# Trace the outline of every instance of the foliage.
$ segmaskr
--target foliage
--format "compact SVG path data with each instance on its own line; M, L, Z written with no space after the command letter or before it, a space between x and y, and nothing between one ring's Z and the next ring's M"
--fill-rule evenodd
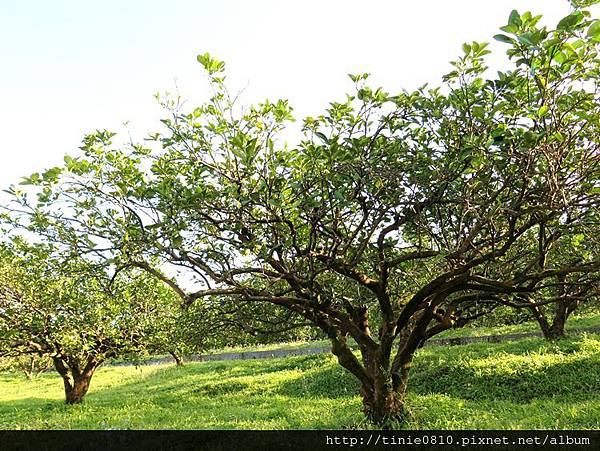
M571 5L575 8L584 8L592 6L600 2L597 0L570 0Z

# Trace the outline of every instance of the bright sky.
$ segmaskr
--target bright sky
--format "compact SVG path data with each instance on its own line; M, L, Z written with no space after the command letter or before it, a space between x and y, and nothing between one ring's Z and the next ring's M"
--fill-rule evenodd
M410 1L306 0L298 1L254 0L126 0L80 1L74 0L0 0L0 190L35 171L61 163L65 153L75 154L84 134L95 129L123 130L122 124L127 120L133 139L141 139L148 132L157 129L161 111L153 97L153 93L178 90L183 97L197 103L208 96L204 77L195 55L207 51L227 63L230 85L235 90L247 86L244 99L248 102L264 99L288 98L295 109L296 117L319 114L329 101L341 99L352 87L346 73L370 72L374 83L392 92L421 85L426 81L437 82L449 69L448 62L460 54L460 45L467 40L491 41L513 8L544 15L544 23L553 26L571 9L566 0L430 0ZM598 17L597 6L592 13Z

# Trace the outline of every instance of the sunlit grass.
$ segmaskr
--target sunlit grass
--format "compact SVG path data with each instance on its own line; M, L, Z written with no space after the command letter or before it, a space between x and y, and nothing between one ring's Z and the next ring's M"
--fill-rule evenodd
M182 368L171 365L104 367L97 371L84 405L74 406L63 405L62 383L57 375L49 372L30 382L16 374L0 373L0 428L62 429L304 429L365 427L356 383L335 361L333 356L326 354L262 360L191 363ZM412 372L408 404L412 417L409 427L423 429L452 428L597 428L600 423L600 336L584 335L553 343L538 338L494 344L483 343L451 347L430 346L419 351Z
M452 329L439 334L434 338L475 337L493 335L497 335L514 334L532 332L540 332L540 327L536 321L529 321L521 324L506 326L487 327L477 326L467 326L457 329ZM600 312L588 313L576 314L575 312L568 320L566 324L566 334L568 335L571 330L583 328L600 327Z

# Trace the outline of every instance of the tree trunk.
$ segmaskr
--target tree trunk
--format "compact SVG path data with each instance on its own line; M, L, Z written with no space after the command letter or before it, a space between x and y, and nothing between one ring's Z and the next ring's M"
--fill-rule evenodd
M33 357L32 356L29 362L25 362L21 365L20 366L21 371L23 372L28 380L32 380L36 374L35 369L35 362Z
M391 380L377 382L371 387L362 387L363 405L363 411L370 422L383 429L390 429L400 426L405 420L405 412L404 408L406 388L394 389Z
M556 306L556 308L552 324L548 331L548 334L545 335L545 338L553 340L563 338L565 334L565 325L568 313L566 302L562 301L559 301Z
M539 325L543 335L545 339L550 339L551 333L551 327L542 309L538 306L533 306L529 308L532 312Z
M568 306L566 301L557 301L551 325L542 310L537 306L531 308L534 315L540 326L540 328L544 337L549 340L553 340L563 338L565 334L565 325L568 314Z
M363 351L363 356L370 383L362 385L363 411L370 422L383 429L391 429L398 428L406 419L405 400L410 368L412 360L412 353L404 356L399 356L390 369L390 358L385 352L382 356L381 348L374 352Z
M91 357L82 372L78 365L68 366L63 358L55 357L53 359L57 372L62 376L65 393L65 402L68 404L78 404L82 402L88 391L92 376L101 362L97 361Z
M564 277L559 277L560 287L561 291L560 295L563 296L556 303L553 317L551 325L547 326L547 330L543 331L546 339L553 340L559 339L565 337L565 324L569 315L576 309L579 303L577 300L568 300L568 291L566 287Z
M398 334L399 342L398 352L390 363L390 347L381 346L378 351L371 355L363 353L365 363L373 381L372 390L366 390L363 383L363 404L366 413L371 422L384 429L389 429L400 426L407 420L407 413L405 407L405 402L410 370L415 351L425 343L427 327L431 320L433 310L423 310L405 330ZM394 340L393 327L383 327L380 334L382 343L392 344Z
M173 351L169 351L168 353L172 356L175 361L177 366L183 366L184 364L183 359L179 356L177 352Z
M390 372L385 368L389 368L389 358L387 364L381 365L381 360L379 354L379 349L360 346L364 365L363 367L347 344L345 337L331 336L333 354L337 356L339 364L354 375L361 382L361 394L363 398L363 411L370 422L384 429L389 429L401 422L403 418L404 394L404 389L395 390Z
M78 377L74 377L72 382L70 385L65 382L65 386L66 404L78 404L82 402L89 389L89 385L91 380L92 374L85 375L84 374Z

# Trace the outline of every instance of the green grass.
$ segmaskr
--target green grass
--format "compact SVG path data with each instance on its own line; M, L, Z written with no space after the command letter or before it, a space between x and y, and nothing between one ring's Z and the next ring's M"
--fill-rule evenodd
M509 326L486 327L478 326L466 326L462 328L449 330L435 336L434 338L442 338L475 337L491 335L497 335L523 333L530 332L540 332L540 327L538 323L534 321L529 321L521 324ZM600 311L593 313L587 313L578 315L575 313L569 318L566 324L566 333L568 334L569 330L593 327L600 327Z
M325 354L278 359L190 363L182 369L171 365L105 367L98 370L84 405L68 406L62 403L62 387L59 377L52 373L43 374L36 380L28 381L16 374L0 373L0 428L55 429L172 429L304 429L365 427L356 383L335 361L333 356ZM537 338L493 344L483 343L451 347L430 346L419 351L411 375L408 405L413 417L408 427L416 429L507 428L595 429L600 426L600 335L581 335L557 342L548 342Z

